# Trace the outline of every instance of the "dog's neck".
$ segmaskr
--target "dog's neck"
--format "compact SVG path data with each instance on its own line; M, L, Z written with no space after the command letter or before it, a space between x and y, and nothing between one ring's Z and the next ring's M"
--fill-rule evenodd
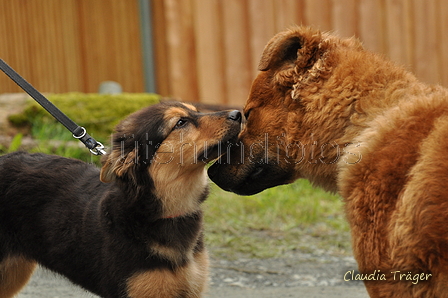
M183 217L197 212L200 208L200 204L205 198L208 193L208 186L207 177L205 169L201 164L188 171L181 165L170 165L164 164L151 167L150 172L151 177L154 182L155 193L162 204L162 218L166 219L171 218Z
M162 217L162 219L173 219L185 216L183 214L179 214L177 215Z

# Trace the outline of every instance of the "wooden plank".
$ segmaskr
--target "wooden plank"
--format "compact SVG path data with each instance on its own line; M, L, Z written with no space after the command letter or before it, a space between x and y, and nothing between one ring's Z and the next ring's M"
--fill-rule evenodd
M141 52L141 38L139 32L139 25L137 1L129 2L125 0L112 0L96 1L82 0L79 5L81 46L82 50L83 71L85 76L84 89L88 92L97 92L100 83L107 80L111 80L116 81L122 85L124 91L129 92L139 92L143 91L143 76Z
M4 59L10 58L9 57L8 40L5 38L7 38L9 34L8 30L7 25L9 22L8 16L9 18L10 14L7 7L7 2L3 1L0 1L0 36L4 37L4 41L0 43L0 57ZM2 78L3 77L0 77L0 83Z
M43 17L46 7L45 3L39 3L35 1L30 1L25 3L23 12L26 12L22 15L27 17L19 21L19 22L27 25L28 37L30 43L28 48L29 52L29 59L26 64L31 71L30 81L36 88L42 92L51 92L48 89L48 83L49 79L46 75L45 68L46 62L43 57L43 48L46 42L44 33L45 23L40 17ZM41 10L42 10L42 14L32 13ZM38 27L37 24L41 24Z
M61 51L62 59L59 63L64 66L65 71L66 85L67 87L62 90L62 92L78 91L83 90L82 75L82 67L81 52L79 46L79 42L80 38L79 33L79 23L77 11L78 7L77 4L77 0L65 0L63 5L60 6L60 10L58 22L59 23L58 28L61 28L58 32L58 37L61 41L62 53Z
M197 86L197 78L196 59L193 24L192 5L191 0L165 0L165 9L167 25L166 34L169 56L168 66L170 70L170 77L172 89L172 95L186 101L197 101L199 97L199 92Z
M46 92L52 92L56 93L61 92L68 87L65 83L66 71L63 62L61 37L58 31L61 25L58 16L61 10L59 6L61 3L54 0L49 0L45 2L45 9L42 15L44 19L44 26L41 34L45 36L45 44L41 49L42 60L46 62L42 64L42 71L45 75L45 82L41 82L45 87Z
M16 52L13 45L14 44L15 34L16 30L14 30L15 24L13 21L13 2L9 1L0 1L0 36L2 36L2 41L0 44L0 57L7 63L14 68L17 69L16 56ZM20 88L10 80L7 76L0 72L0 93L13 92L19 92Z
M125 0L113 0L112 12L111 13L115 24L114 29L115 34L113 36L115 42L114 43L117 51L116 66L115 80L121 83L124 91L131 92L144 92L144 86L143 73L142 48L140 30L139 13L137 3L137 1L130 2Z
M97 41L96 49L97 53L96 54L105 71L102 72L100 76L92 74L91 79L93 84L91 87L92 92L97 92L99 85L104 81L109 80L116 81L121 84L124 84L119 79L119 72L117 60L121 59L120 54L119 42L116 37L117 31L120 25L114 14L115 9L114 0L105 0L101 1L95 1L94 5L92 1L88 1L88 6L95 5L95 15L92 15L91 22L91 28ZM114 58L113 60L107 59L109 52ZM110 34L111 31L115 34ZM93 69L89 71L93 72Z
M387 54L394 60L405 65L411 65L418 77L427 82L448 84L448 38L444 32L448 25L448 2L439 0L204 0L154 0L152 4L154 21L157 82L160 93L167 96L173 95L189 100L199 100L210 103L244 104L255 74L259 58L267 41L276 33L294 23L308 25L325 30L337 30L343 37L358 33L367 48ZM110 78L121 83L125 91L134 92L143 90L143 79L141 59L141 43L139 31L138 9L136 1L120 0L38 0L18 1L0 0L0 34L3 38L0 47L0 55L41 91L61 92L74 91L96 92L100 82ZM4 76L0 78L1 92L21 92L19 88Z
M439 1L438 4L439 5L438 10L438 24L437 28L438 34L438 38L440 46L439 53L440 61L438 64L441 77L440 83L446 87L448 87L448 37L446 31L448 28L448 1Z
M35 50L37 66L36 71L38 71L38 84L42 87L39 89L43 92L62 92L57 86L60 85L62 75L58 75L58 65L61 65L56 61L61 61L59 56L60 50L58 46L58 38L55 33L55 27L58 25L55 21L54 15L55 4L54 0L50 0L43 3L39 1L30 1L33 5L32 11L37 11L39 8L43 10L39 15L35 14L33 25L35 28ZM42 23L42 26L34 26L40 22Z
M195 19L194 25L196 46L198 89L200 101L206 103L223 104L226 100L226 94L225 83L222 78L224 71L223 30L219 0L209 0L205 1L199 0L194 0L193 3Z
M126 16L127 11L125 6L132 6L138 1L130 1L127 5L121 0L111 0L110 22L111 20L114 34L111 36L116 52L116 57L114 60L115 71L111 77L113 81L119 82L126 92L132 88L132 83L127 79L128 67L131 67L130 62L132 60L129 56L124 46L130 42L129 35L131 36L130 25L127 21ZM134 16L138 19L138 13ZM141 37L137 36L138 40ZM110 16L103 16L107 18Z
M425 1L413 0L414 10L414 20L415 28L414 35L415 33L413 47L415 50L413 60L414 64L413 67L417 76L421 79L429 83L440 83L440 76L438 66L438 61L439 45L436 32L437 32L437 24L435 16L437 11L437 8L435 0L429 0Z
M382 3L381 1L373 0L360 0L359 2L358 27L358 34L363 43L365 48L372 51L377 52L385 52L384 35L385 25L382 17L384 14Z
M304 4L305 6L305 24L313 27L314 28L319 29L323 31L328 31L333 29L332 22L332 0L305 0Z
M254 78L251 67L252 65L250 51L248 25L248 10L247 1L237 0L227 0L221 2L223 11L225 59L226 63L225 74L227 93L227 103L233 105L243 105L247 98L252 81Z
M336 0L338 1L333 1L332 14L333 29L342 37L351 37L357 35L357 4L356 0Z
M99 84L103 81L108 80L118 81L117 76L118 72L116 59L119 57L118 54L116 40L111 32L115 32L117 26L113 17L113 9L111 0L98 1L80 0L80 22L81 38L83 66L84 77L86 78L84 82L84 90L87 92L97 92Z
M303 1L291 0L277 0L273 6L275 22L275 31L278 32L282 31L295 25L299 25L302 23L304 16L304 5Z
M23 2L19 3L15 2L9 7L10 11L11 23L10 22L8 31L10 38L10 46L12 57L10 64L25 78L29 80L33 83L34 74L33 70L34 68L31 59L31 53L34 49L30 39L31 33L29 30L29 25L30 21L28 18L27 4ZM18 86L16 90L23 92Z
M408 1L399 1L387 0L385 4L386 26L387 33L386 38L387 47L386 52L390 59L403 65L409 68L413 61L412 56L412 40L411 36L413 31L412 26L412 7Z
M281 2L277 1L265 0L261 1L257 0L248 0L249 26L249 38L250 64L249 66L251 74L254 78L257 73L259 61L264 48L268 41L277 33L278 29L276 22L278 16L276 6Z
M98 73L103 71L104 69L103 65L99 64L99 57L96 56L96 48L97 41L92 35L91 31L93 31L92 26L93 26L91 21L89 15L95 13L95 9L94 4L89 8L85 0L80 0L78 4L80 39L81 58L83 62L83 90L86 92L94 92L91 83L91 77L92 75L89 69L88 65L94 65L97 69Z
M9 1L1 0L1 26L0 30L5 31L2 52L2 58L6 60L5 52L12 53L8 55L8 63L16 65L16 69L39 89L44 92L56 92L79 91L96 92L99 84L102 80L111 79L120 81L126 91L135 92L143 90L139 25L137 3L124 0L87 1L83 0L51 0ZM9 90L19 91L18 87L8 87Z

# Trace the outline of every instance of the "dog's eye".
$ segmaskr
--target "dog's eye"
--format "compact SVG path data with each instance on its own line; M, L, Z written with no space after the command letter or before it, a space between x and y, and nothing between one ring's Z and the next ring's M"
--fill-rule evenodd
M175 129L181 128L185 126L188 122L186 119L179 119L174 128Z
M246 120L248 120L250 114L252 110L248 110L244 115Z

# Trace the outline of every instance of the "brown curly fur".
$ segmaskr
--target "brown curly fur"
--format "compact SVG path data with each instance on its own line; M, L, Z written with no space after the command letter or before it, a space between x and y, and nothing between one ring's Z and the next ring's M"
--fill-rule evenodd
M448 297L448 156L448 91L440 86L430 86L418 81L413 74L378 55L365 50L356 38L342 39L334 35L300 27L279 33L267 44L260 62L260 72L253 84L244 112L248 117L246 126L239 136L240 143L228 152L227 163L222 159L209 169L209 175L221 188L245 195L256 193L273 186L289 183L299 178L308 178L313 184L333 192L339 192L344 198L347 216L351 226L354 254L358 262L360 272L368 274L379 270L386 275L386 281L367 281L366 286L371 297ZM391 272L418 274L424 273L425 279L415 284L395 278ZM240 146L245 148L243 156L239 156ZM252 146L264 141L263 146Z

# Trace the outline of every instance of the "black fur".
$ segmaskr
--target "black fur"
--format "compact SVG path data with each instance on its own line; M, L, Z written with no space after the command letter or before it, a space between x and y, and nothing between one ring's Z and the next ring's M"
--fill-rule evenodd
M151 195L150 189L142 189L132 197L116 185L109 185L99 181L99 172L97 168L79 161L41 154L30 154L20 152L0 157L0 207L1 259L8 254L19 254L35 260L47 268L61 274L90 291L104 297L124 297L120 293L124 293L124 285L112 281L121 280L140 270L161 267L171 268L176 265L169 261L148 255L147 246L152 240L181 249L188 243L198 238L196 249L202 249L203 243L199 234L201 230L201 212L184 218L164 219L156 219L161 206Z

